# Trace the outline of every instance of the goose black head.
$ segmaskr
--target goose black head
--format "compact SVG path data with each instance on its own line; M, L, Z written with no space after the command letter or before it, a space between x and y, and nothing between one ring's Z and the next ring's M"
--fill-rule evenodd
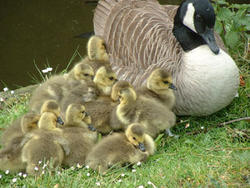
M174 34L179 42L184 44L182 46L184 50L191 50L198 46L206 43L214 54L219 54L219 48L216 43L214 35L215 15L214 10L209 0L185 0L180 6L175 17L175 23ZM189 40L184 39L185 34L181 37L178 38L176 35L183 33L184 29L186 29L186 35L193 40L187 41ZM175 30L181 29L181 33ZM181 28L184 26L186 28ZM190 47L187 46L190 45Z

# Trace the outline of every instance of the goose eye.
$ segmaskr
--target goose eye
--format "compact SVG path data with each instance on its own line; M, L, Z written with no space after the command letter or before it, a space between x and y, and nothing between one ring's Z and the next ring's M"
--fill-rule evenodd
M196 17L199 21L200 20L202 19L201 15L197 14Z
M165 83L163 84L168 84L170 82L166 81L162 81Z

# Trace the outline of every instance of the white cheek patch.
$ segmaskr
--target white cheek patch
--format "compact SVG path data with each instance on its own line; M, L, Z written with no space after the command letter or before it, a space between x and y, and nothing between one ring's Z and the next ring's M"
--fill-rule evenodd
M187 7L187 10L183 20L183 24L189 28L196 33L197 33L197 32L194 25L194 17L195 9L192 3L189 3Z

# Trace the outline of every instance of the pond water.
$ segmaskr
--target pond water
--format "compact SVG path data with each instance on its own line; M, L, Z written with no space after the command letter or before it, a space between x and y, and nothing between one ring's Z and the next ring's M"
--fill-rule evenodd
M45 65L49 64L53 68L53 72L59 72L66 67L77 48L81 55L84 55L86 51L86 45L87 39L76 39L74 36L84 32L93 31L93 26L92 22L93 16L93 11L96 5L94 4L86 4L84 0L34 0L16 1L0 0L0 90L7 86L13 90L19 86L24 86L32 84L32 74L39 78L40 78L39 74L35 67L35 63L40 70L48 67ZM180 1L172 0L173 1L161 0L161 4L179 4ZM246 0L239 0L236 2L246 3ZM76 61L80 58L75 58L74 61Z

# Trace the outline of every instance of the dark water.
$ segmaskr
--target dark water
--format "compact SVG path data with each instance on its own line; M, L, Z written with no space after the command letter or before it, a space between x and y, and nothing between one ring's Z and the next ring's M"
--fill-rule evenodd
M48 63L55 70L57 67L57 73L64 69L69 62L73 54L77 48L81 55L85 55L87 40L73 38L75 35L93 30L93 26L92 22L93 16L93 9L95 8L95 4L86 4L84 0L0 0L0 91L6 86L14 90L17 86L23 86L30 85L32 81L30 74L35 74L39 79L39 75L34 64L34 60L40 70L45 68ZM180 1L172 0L173 1L161 0L161 4L179 4ZM240 0L241 3L247 3L246 0ZM77 57L74 61L78 61Z

